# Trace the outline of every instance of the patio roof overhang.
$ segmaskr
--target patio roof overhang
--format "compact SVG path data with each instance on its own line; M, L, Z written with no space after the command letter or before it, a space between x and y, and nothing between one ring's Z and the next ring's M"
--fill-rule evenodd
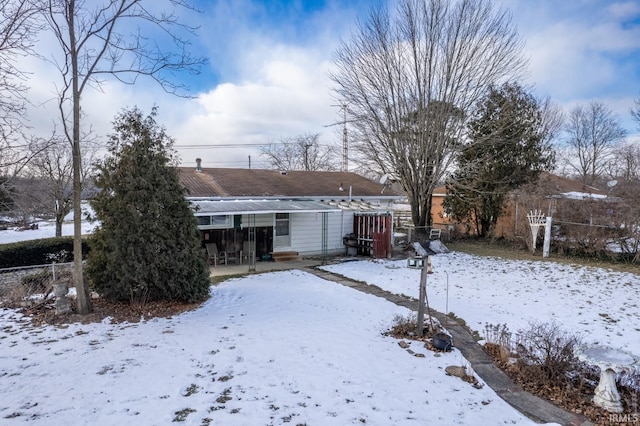
M280 213L318 213L339 212L343 210L336 206L331 206L320 201L310 200L275 200L271 199L267 200L253 200L242 199L238 200L192 200L191 204L194 209L194 215L198 216L215 215L267 214Z

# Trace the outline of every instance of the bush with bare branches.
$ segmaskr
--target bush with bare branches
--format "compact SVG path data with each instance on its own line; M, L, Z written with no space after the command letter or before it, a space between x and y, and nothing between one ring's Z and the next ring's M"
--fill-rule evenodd
M568 374L578 368L578 362L575 351L581 342L581 336L564 331L556 322L547 323L531 322L528 329L519 332L516 345L519 365L523 371L539 374L553 385L563 385Z

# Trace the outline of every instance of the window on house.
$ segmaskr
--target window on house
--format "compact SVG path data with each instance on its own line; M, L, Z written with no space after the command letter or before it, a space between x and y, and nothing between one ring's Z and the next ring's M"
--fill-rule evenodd
M230 223L229 216L224 215L226 216L211 216L211 225L227 225Z
M275 234L278 236L282 236L289 235L289 213L276 213L275 230Z
M197 221L199 226L207 226L211 224L210 221L210 216L197 216Z
M198 226L204 227L208 227L221 228L230 226L231 222L231 216L226 215L204 216L198 215L200 216L196 216L198 224Z

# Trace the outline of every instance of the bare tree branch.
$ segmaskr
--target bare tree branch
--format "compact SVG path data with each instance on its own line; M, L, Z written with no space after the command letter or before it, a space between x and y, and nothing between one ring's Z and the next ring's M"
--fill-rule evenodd
M633 119L637 122L638 128L640 131L640 98L636 98L635 100L634 98L634 106L631 110L631 114Z
M550 96L546 96L538 99L537 100L542 116L541 130L543 137L543 141L546 143L551 143L558 138L564 124L565 116L560 106L551 100Z
M613 180L621 180L623 182L640 182L640 146L636 143L629 141L621 144L615 148L612 154L612 159L607 164L607 178Z
M566 144L569 148L570 156L569 165L578 175L583 184L592 185L605 173L608 162L611 160L616 144L627 135L619 120L605 104L594 101L585 106L579 105L573 108L570 113L564 129Z
M24 95L27 89L25 82L28 76L17 67L17 62L20 58L32 53L33 44L35 35L39 28L37 17L38 10L30 0L5 0L0 3L0 174L4 183L8 183L8 178L17 174L21 170L32 155L31 148L33 144L24 134L27 123L25 118L27 101Z
M277 142L261 148L261 156L265 157L268 165L274 169L283 170L316 170L331 171L338 170L338 161L339 155L335 146L323 146L318 143L319 134L305 134L294 137L282 138Z
M494 9L489 0L399 0L393 16L383 6L372 10L367 21L360 24L351 41L343 43L335 55L337 70L329 76L335 83L334 91L339 100L349 105L348 112L354 128L355 149L369 162L375 163L381 172L397 175L409 197L415 226L431 225L431 194L450 167L459 142L464 136L465 115L490 84L518 77L527 65L521 54L523 45L507 11Z
M40 152L34 156L29 165L29 169L35 178L41 180L44 186L44 191L38 195L42 205L46 206L47 211L52 211L56 225L55 236L62 236L62 226L65 216L71 211L73 202L73 161L72 150L66 138L57 136L54 132L50 139L43 142ZM82 188L90 177L90 173L97 151L97 146L95 139L88 135L82 135Z
M92 310L82 275L81 214L82 164L81 139L81 99L84 91L88 86L100 90L105 79L111 77L127 84L134 84L140 76L152 77L166 92L186 97L188 87L174 79L177 72L197 74L205 59L192 56L189 52L189 38L196 29L180 22L175 13L156 13L142 0L41 0L43 4L43 15L47 28L57 40L60 51L51 53L48 59L59 71L63 83L58 88L58 105L65 135L72 148L73 176L74 243L74 281L78 295L77 311L84 314ZM188 4L182 0L172 0L171 5L184 7ZM154 30L153 39L146 34Z

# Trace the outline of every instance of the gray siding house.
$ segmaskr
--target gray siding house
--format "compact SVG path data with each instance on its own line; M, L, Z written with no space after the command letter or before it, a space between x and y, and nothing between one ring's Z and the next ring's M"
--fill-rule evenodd
M393 209L394 202L402 198L384 185L351 172L289 171L250 169L183 167L179 169L180 180L187 192L186 197L191 203L202 234L203 247L212 247L228 256L223 260L240 261L247 260L247 252L251 252L255 260L284 260L302 256L327 256L347 253L350 246L360 254L384 257L389 254L392 241Z

